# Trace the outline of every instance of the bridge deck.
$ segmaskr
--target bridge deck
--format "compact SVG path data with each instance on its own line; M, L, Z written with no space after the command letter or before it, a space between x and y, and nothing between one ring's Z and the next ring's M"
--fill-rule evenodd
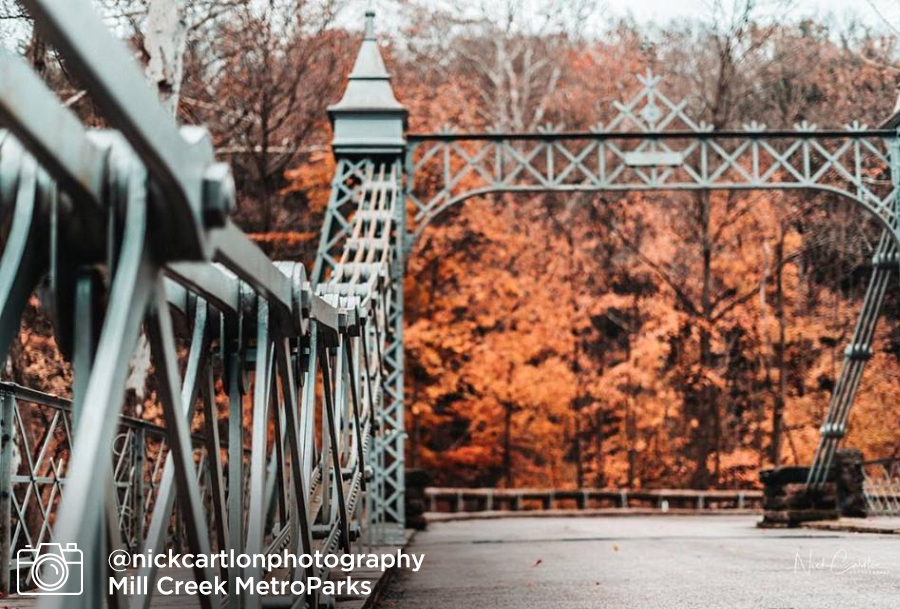
M408 551L425 553L425 562L419 573L399 572L383 594L383 606L395 609L456 609L460 607L586 609L598 607L693 609L700 607L821 609L855 607L895 609L900 589L900 557L894 536L805 530L762 530L755 527L758 516L718 516L504 519L437 523L416 536Z

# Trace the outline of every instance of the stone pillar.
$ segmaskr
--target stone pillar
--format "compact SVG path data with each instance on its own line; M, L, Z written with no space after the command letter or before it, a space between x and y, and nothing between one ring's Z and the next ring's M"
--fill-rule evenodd
M863 453L856 449L839 449L836 454L836 479L838 495L838 509L842 517L850 517L865 518L867 514L867 504L864 489Z
M764 485L764 497L763 501L764 517L759 526L763 528L792 528L809 521L838 519L838 509L838 494L833 472L829 473L826 483L820 489L808 489L806 482L811 468L803 466L786 466L762 471L759 476Z
M424 530L427 526L427 522L424 515L427 503L425 489L431 485L432 479L430 475L425 470L419 469L410 469L406 471L405 482L406 482L405 505L405 510L406 526L418 530Z

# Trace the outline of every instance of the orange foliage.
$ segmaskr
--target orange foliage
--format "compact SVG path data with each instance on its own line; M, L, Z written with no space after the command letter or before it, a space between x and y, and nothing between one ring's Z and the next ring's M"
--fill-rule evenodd
M298 193L304 195L310 213L317 214L323 214L327 206L331 188L331 179L334 173L335 163L333 155L329 152L317 152L310 155L306 162L296 167L287 170L284 177L288 181L288 185L282 189L281 194Z
M771 464L773 414L781 374L785 375L784 416L778 460L787 463L809 463L871 267L866 262L879 228L846 203L822 194L759 192L652 195L494 196L471 199L452 208L428 228L412 254L406 281L409 462L435 472L438 484L536 486L755 486L760 468ZM807 23L778 29L762 47L773 60L731 75L725 90L740 91L744 81L770 83L770 90L747 89L719 112L711 99L693 113L725 127L753 120L790 127L800 119L839 126L854 119L886 114L893 101L884 67L861 62L857 53L872 54L875 42L856 52L833 44L826 29ZM695 78L712 87L717 58L694 51L698 43L682 32L671 32L667 48L646 48L639 33L622 26L604 42L572 47L546 112L548 120L574 130L610 120L610 100L629 98L636 83L626 76L649 67L681 76L670 80L673 97L697 95ZM879 354L872 360L857 401L847 442L873 459L900 451L900 371L891 337L899 322L890 310L878 333ZM448 123L469 131L489 126L476 100L483 84L449 60L438 74L401 62L397 69L398 96L410 107L413 131L439 131ZM775 356L781 343L776 279L780 274L785 323L783 370ZM432 190L437 182L430 166L417 176L416 189Z

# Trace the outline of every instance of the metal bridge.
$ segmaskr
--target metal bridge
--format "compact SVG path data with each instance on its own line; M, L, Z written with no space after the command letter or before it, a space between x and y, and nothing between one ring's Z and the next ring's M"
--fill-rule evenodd
M77 544L84 552L84 595L41 597L41 608L116 606L146 608L154 601L150 593L106 598L107 556L114 549L163 551L173 545L201 555L222 550L245 552L350 552L355 547L400 543L404 530L403 276L406 259L422 230L444 210L470 197L499 192L563 192L786 189L823 192L847 199L876 218L884 228L869 289L822 432L809 484L823 485L844 431L891 274L898 263L896 203L900 171L900 142L894 129L857 125L823 131L805 123L790 131L769 131L757 123L732 132L715 131L687 115L687 103L666 97L660 77L646 74L637 97L615 105L615 118L587 133L405 134L406 111L395 97L375 38L373 12L367 12L364 39L343 100L331 108L337 166L316 261L271 261L228 218L237 196L229 167L215 160L207 132L197 127L178 127L159 105L124 46L107 31L87 0L22 0L114 130L87 130L20 58L3 51L0 58L0 181L0 208L12 223L0 265L0 360L5 361L29 296L40 286L42 306L53 321L56 341L75 371L71 401L8 384L0 386L0 591L31 583L17 564L17 551L48 541ZM164 414L160 427L123 415L127 369L143 327L149 340L157 398ZM263 606L260 596L200 596L203 608ZM330 602L316 593L278 599L278 606L313 607ZM292 580L329 575L310 568L278 574ZM263 575L252 567L224 574L233 587L237 576ZM210 582L214 570L196 567L189 577ZM227 397L227 417L220 416L216 397ZM189 346L186 358L179 358L178 341ZM191 433L198 414L203 428Z

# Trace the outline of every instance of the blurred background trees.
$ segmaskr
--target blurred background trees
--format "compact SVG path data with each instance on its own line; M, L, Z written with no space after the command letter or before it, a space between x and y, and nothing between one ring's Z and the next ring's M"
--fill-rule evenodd
M408 344L412 460L438 473L439 483L484 485L737 486L754 484L760 466L809 461L870 268L868 258L879 230L861 213L834 197L800 192L502 197L473 199L449 211L427 231L410 262ZM417 20L394 64L399 95L410 107L414 130L535 129L544 126L582 131L611 118L611 101L628 99L639 85L630 75L649 69L664 76L669 95L690 100L690 115L724 130L755 122L774 128L791 128L801 122L839 127L858 119L876 124L891 112L896 96L895 40L852 24L841 30L823 23L782 19L783 4L759 12L753 2L715 4L696 20L649 28L627 21L609 22L601 35L562 25L588 22L579 3L555 2L552 14L532 16L533 24L510 28L502 10L522 10L521 3L500 2L489 17L472 9ZM867 374L848 442L874 457L895 454L900 436L900 412L896 400L899 369L893 363L896 298L880 331L882 351Z
M847 202L821 193L750 193L482 196L450 209L428 229L413 251L407 278L407 389L410 463L434 471L439 484L529 486L751 486L764 465L809 461L865 286L878 228ZM715 4L692 20L650 25L604 16L587 0L467 2L435 4L421 0L400 0L378 20L397 95L409 108L411 131L587 129L612 117L611 101L626 99L640 87L632 75L650 69L663 76L670 97L690 99L689 114L718 128L737 129L754 121L775 129L806 122L836 128L857 119L875 125L890 114L896 99L898 33L891 30L782 17L788 7L777 3L761 11L752 0ZM343 0L163 0L179 8L179 20L155 11L154 0L98 0L97 4L183 122L207 124L219 155L233 164L240 192L237 220L272 256L312 262L333 165L326 107L339 98L358 45L361 5ZM848 442L874 459L900 451L900 375L897 298L892 295L854 413ZM0 0L0 32L52 82L64 102L94 125L103 126L90 100L13 0ZM51 342L37 323L23 333L6 376L64 393L69 386ZM173 50L180 52L180 65L158 63Z

